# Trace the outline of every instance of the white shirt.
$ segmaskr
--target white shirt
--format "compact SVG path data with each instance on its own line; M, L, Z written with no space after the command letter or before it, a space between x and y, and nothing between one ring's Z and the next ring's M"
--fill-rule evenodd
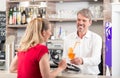
M81 73L86 74L98 74L100 73L99 70L98 66L101 60L101 55L102 41L101 37L95 33L91 31L88 31L85 36L81 39L78 37L77 32L72 33L67 36L64 40L64 45L63 58L66 58L69 63L68 59L69 61L68 54L68 48L72 47L72 48L74 47L75 58L76 57L81 57L83 59L83 63L84 64L80 65L79 66L81 70ZM77 42L76 47L75 45L76 41Z

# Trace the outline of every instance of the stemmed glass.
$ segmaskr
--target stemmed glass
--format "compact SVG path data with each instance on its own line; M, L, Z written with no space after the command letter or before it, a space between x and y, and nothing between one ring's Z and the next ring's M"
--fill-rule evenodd
M73 49L71 46L68 51L68 56L71 61L75 56L75 52L74 54Z
M74 50L77 44L81 42L76 42L73 48L71 46L68 50L68 56L70 60L74 59L75 55Z

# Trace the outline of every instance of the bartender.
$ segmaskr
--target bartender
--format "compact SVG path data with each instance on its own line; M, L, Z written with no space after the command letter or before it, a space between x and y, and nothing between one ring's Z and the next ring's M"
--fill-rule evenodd
M83 9L79 11L78 11L77 15L76 26L77 30L76 31L72 33L67 36L66 37L64 40L64 45L63 58L66 58L67 60L67 62L72 63L70 64L76 65L81 69L81 73L84 74L91 74L96 75L100 73L98 66L101 61L101 54L102 42L102 38L97 34L89 30L90 25L91 27L92 21L92 15L90 11L91 10L84 8L86 9Z

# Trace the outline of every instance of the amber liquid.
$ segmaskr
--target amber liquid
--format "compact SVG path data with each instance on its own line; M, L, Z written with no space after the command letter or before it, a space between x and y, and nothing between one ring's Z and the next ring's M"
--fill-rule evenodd
M69 60L70 58L72 60L75 56L75 54L73 53L68 53Z
M75 56L75 54L73 52L73 48L69 48L68 52L68 56L71 61Z

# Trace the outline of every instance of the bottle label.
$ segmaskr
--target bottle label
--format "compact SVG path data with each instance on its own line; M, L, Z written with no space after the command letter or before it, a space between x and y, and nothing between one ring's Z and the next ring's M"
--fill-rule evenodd
M25 24L26 22L26 18L25 14L23 14L22 19L22 24Z

